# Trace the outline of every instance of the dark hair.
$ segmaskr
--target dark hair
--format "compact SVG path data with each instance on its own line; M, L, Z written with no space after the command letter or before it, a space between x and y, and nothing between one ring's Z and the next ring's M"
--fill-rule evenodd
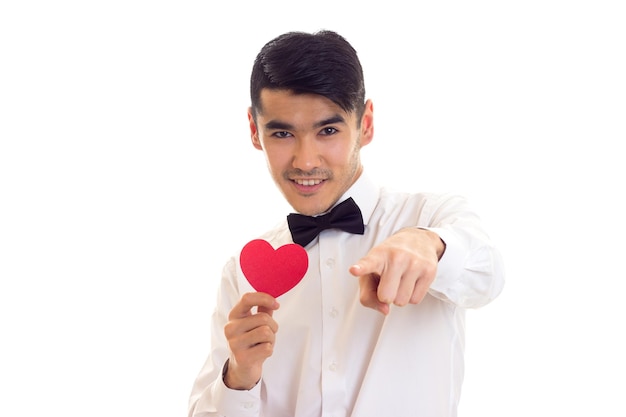
M261 107L260 96L262 89L289 90L296 94L316 94L326 97L347 112L356 112L359 122L364 110L365 94L363 71L355 49L340 35L331 31L324 30L315 33L291 32L283 34L268 42L257 55L252 70L250 86L252 113L255 118Z

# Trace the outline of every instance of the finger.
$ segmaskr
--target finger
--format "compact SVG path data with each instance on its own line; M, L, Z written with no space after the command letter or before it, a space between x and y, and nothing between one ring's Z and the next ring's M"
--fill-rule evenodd
M224 333L227 339L236 339L242 335L249 333L258 328L268 328L271 332L276 333L278 330L278 323L269 314L262 312L254 314L245 317L229 320L224 327Z
M389 305L379 298L378 291L380 276L385 270L384 258L378 255L377 250L372 250L366 256L362 258L355 264L349 268L349 272L354 276L359 277L360 293L360 300L362 305L378 311L385 315L389 314Z
M413 293L409 301L412 304L418 304L422 302L428 292L433 280L426 276L423 276L418 279L414 288Z
M276 332L277 328L273 328L269 326L258 326L244 333L233 339L229 339L231 350L234 352L241 350L247 350L256 348L259 345L266 344L270 346L274 346Z
M263 361L273 355L274 342L265 342L263 343L258 343L248 348L244 351L238 352L233 351L233 355L235 356L235 360L240 364L244 366L247 365L252 365L260 361Z
M275 333L265 327L258 327L251 331L232 339L228 339L230 350L230 363L224 381L229 387L237 389L250 389L259 381L262 370L262 365L265 360L273 354L273 350L275 339ZM264 316L268 317L265 313Z
M410 273L405 273L400 280L396 295L395 294L394 304L400 306L404 306L415 299L417 299L417 277Z
M229 314L229 320L233 320L238 318L242 318L250 315L253 307L257 307L261 309L265 312L271 315L270 312L279 308L279 304L276 299L267 293L257 292L251 292L243 295L238 303L233 308Z
M423 300L432 284L435 279L437 272L437 263L433 262L433 263L424 262L420 264L420 269L417 273L417 278L413 292L413 294L409 302L412 304L419 304Z
M390 262L387 267L380 276L380 281L378 285L377 294L379 300L384 303L389 304L395 302L398 294L403 274L403 265L396 262Z
M428 290L428 287L421 285L416 285L415 289L409 301L410 304L418 304L422 302L426 295Z
M256 327L249 331L238 335L235 337L227 337L231 356L234 360L233 364L237 364L237 369L244 370L244 375L249 372L254 368L258 368L262 362L273 354L273 350L276 332L269 326ZM255 376L250 378L244 378L250 383L256 382L259 378ZM261 314L267 318L270 318L265 314Z
M277 302L275 306L275 307L259 306L257 308L257 313L261 313L266 314L271 317L273 316L273 312L277 309L279 308L279 306Z
M366 256L362 258L355 264L350 267L349 271L352 275L357 277L362 276L366 274L372 274L380 276L383 272L385 267L384 257L379 256L377 251L371 250Z
M386 316L389 312L389 308L388 304L381 302L378 298L377 292L379 277L369 274L359 277L360 293L360 301L363 306L371 308L380 312Z
M225 326L225 331L228 331L227 336L233 337L237 335L251 331L256 328L266 326L270 328L275 333L278 329L278 323L270 315L261 312L242 318L228 321Z

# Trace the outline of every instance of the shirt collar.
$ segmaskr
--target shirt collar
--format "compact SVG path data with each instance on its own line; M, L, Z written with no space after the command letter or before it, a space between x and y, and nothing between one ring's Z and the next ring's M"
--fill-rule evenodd
M344 201L349 198L352 197L359 207L361 211L364 223L366 226L368 224L378 201L380 192L379 188L372 180L364 170L357 180L343 195L338 201L337 204Z

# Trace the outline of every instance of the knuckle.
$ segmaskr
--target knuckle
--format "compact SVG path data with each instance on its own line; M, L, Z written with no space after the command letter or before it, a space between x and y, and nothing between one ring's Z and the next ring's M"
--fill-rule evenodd
M398 297L394 302L395 305L401 307L405 306L407 304L407 300L403 297Z
M266 340L270 341L274 339L274 333L270 327L268 326L263 326L259 328L260 332L260 337L261 337L265 340Z
M437 264L433 262L427 262L424 266L424 272L426 276L430 278L435 276L437 271Z
M241 298L241 301L246 304L251 304L253 300L251 299L254 297L253 293L249 292L244 294L243 294Z
M260 325L269 325L272 320L272 318L269 314L264 312L259 312L261 313L257 313L257 318L259 321Z
M410 303L413 304L420 304L423 300L425 296L426 293L421 291L414 294L413 294L410 300Z
M265 327L270 328L274 326L275 326L275 322L271 316L269 314L265 313L259 313L257 316L257 322L256 324L260 327Z
M232 337L234 334L235 333L233 327L234 329L234 325L232 322L228 322L224 327L224 333L227 339Z
M360 295L359 300L361 304L366 306L368 302L368 297L364 294L363 290Z
M268 357L272 355L274 350L273 343L264 343L258 346L261 356L266 357Z

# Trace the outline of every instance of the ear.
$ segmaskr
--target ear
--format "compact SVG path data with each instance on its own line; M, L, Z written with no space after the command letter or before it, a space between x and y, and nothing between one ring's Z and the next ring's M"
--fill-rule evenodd
M361 137L360 139L361 143L361 147L369 144L372 140L374 135L373 102L369 99L365 102L365 107L361 122Z
M252 113L252 109L248 107L248 116L251 138L252 144L256 149L261 150L263 149L259 138L259 133Z

